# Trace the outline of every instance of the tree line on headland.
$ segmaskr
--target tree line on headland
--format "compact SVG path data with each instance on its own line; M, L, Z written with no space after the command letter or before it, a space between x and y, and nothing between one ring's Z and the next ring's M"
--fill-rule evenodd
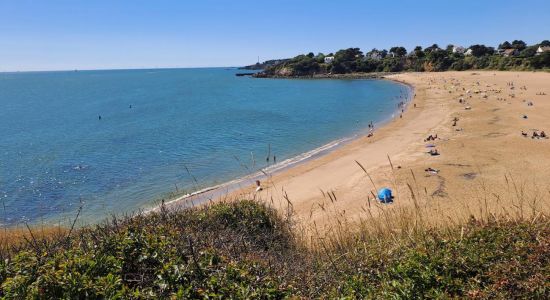
M437 43L425 48L418 46L408 53L406 47L398 46L381 50L373 49L366 53L357 48L342 49L334 53L327 54L319 53L315 55L314 53L302 54L290 59L273 60L263 66L263 72L258 73L257 77L279 77L310 76L328 74L336 74L413 71L417 72L477 70L489 69L494 70L527 70L550 69L550 41L546 40L534 45L527 45L524 41L515 40L511 42L505 41L496 48L478 44L466 48L454 45L449 45L445 48L440 48ZM253 65L246 68L254 68Z

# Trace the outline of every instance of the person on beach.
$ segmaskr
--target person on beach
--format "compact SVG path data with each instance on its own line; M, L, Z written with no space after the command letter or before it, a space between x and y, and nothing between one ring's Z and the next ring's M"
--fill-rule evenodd
M532 137L533 139L538 138L539 138L539 133L538 135L537 131L534 131L532 135Z
M258 192L262 190L261 184L260 180L257 180L255 181L256 185L256 192Z
M544 131L541 131L540 136L542 138L547 138L547 137Z
M522 130L521 135L522 133L522 136L526 137L529 135L527 133Z
M438 140L438 138L437 134L433 135L430 134L425 140L426 141L435 141L437 138Z
M440 154L437 149L431 149L429 152L430 155L432 156L436 156L440 155Z
M277 156L273 155L273 163L276 164L276 157Z
M440 171L437 169L435 169L431 167L428 168L424 170L426 171L426 172L434 174L436 174Z

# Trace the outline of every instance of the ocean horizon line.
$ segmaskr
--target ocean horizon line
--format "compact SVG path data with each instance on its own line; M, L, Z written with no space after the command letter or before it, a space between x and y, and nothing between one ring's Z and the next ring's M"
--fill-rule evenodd
M151 70L179 70L184 69L188 70L197 69L218 69L229 68L233 69L243 67L244 66L219 66L189 67L158 67L146 68L142 67L134 68L113 68L83 69L68 69L46 70L12 70L10 71L0 70L0 74L35 73L48 73L77 72L82 72L105 71L128 71Z

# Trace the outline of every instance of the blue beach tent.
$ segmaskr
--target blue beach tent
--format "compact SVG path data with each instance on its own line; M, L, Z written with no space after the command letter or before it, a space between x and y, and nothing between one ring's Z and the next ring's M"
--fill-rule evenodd
M378 199L383 203L389 203L393 202L393 200L392 191L388 188L383 188L378 191Z

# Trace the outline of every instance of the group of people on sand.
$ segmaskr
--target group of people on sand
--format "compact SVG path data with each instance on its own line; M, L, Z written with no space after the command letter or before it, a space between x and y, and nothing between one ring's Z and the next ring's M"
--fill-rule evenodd
M537 92L536 95L546 95L546 93L544 92Z
M544 139L548 138L548 137L545 132L546 131L541 131L539 134L537 130L534 130L531 137L533 139ZM522 131L521 133L523 137L528 137L528 134L526 132Z
M425 142L430 141L434 141L438 139L439 139L437 134L433 135L431 134L425 139L424 140ZM440 155L440 154L437 149L433 148L426 152L432 156L435 156ZM435 145L431 144L426 147L435 147Z
M433 135L431 134L423 141L427 142L425 141L435 141L437 138L438 140L438 138L437 134Z

